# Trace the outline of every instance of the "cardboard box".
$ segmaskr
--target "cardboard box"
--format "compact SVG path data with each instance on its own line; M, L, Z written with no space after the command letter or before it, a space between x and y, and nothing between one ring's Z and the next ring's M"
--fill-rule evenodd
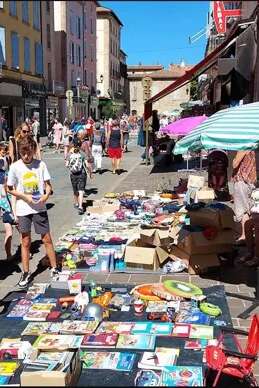
M217 236L213 239L209 240L205 238L202 232L190 232L182 229L179 234L178 239L177 246L186 252L191 255L200 254L206 254L215 253L217 254L232 251L234 242L234 232L231 230L223 230L219 232Z
M154 246L166 246L174 241L172 239L169 235L169 227L168 230L161 230L153 228L151 229L142 229L140 233L140 238L143 243L148 244Z
M128 268L135 268L149 270L157 270L162 263L166 260L165 255L159 254L159 250L155 247L150 246L139 239L135 239L130 243L126 247L124 260Z
M232 209L227 207L223 210L216 209L210 208L205 208L198 210L189 212L190 220L190 225L193 226L197 225L202 227L211 226L215 227L218 229L233 229L235 225L234 224L234 213Z
M213 253L211 254L207 254L189 255L188 253L176 246L173 246L171 251L173 255L181 259L187 264L188 264L188 273L191 274L203 274L207 272L220 266L220 262L217 255Z
M68 369L64 372L58 371L41 371L29 372L23 371L20 376L20 382L21 386L28 386L35 387L39 386L43 387L50 386L76 386L80 376L81 372L81 362L78 350L76 351L72 359Z

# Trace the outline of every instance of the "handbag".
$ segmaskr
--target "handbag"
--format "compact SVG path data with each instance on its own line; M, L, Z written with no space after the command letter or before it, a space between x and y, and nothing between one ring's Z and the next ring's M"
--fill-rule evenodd
M7 223L11 225L17 225L17 223L14 216L11 203L9 199L8 194L6 197L10 207L11 211L7 210L4 210L2 217L3 223Z

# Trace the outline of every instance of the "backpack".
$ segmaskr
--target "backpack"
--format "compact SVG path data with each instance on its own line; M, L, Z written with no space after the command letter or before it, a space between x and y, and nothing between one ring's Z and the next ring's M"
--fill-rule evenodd
M84 160L81 154L79 153L72 153L70 156L69 160L69 164L68 165L69 169L72 174L76 174L82 172L84 165L83 167Z

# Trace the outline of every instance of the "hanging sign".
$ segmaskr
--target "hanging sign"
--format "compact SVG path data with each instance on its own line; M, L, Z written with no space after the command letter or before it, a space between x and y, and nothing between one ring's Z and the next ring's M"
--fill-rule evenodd
M237 17L241 15L241 9L232 9L226 10L223 1L214 1L213 8L213 16L215 23L216 29L219 35L220 34L225 34L226 32L226 24L227 18L232 17Z

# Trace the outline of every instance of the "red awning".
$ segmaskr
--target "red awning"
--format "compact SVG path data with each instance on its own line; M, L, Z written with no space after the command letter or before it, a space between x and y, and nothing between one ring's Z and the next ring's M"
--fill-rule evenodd
M237 38L238 34L239 26L237 25L230 35L225 41L206 57L196 65L188 71L181 77L179 78L171 84L151 98L145 102L144 111L144 116L146 121L149 118L152 112L152 104L188 83L195 77L201 74L205 71L209 69L217 60L224 50L232 44Z

